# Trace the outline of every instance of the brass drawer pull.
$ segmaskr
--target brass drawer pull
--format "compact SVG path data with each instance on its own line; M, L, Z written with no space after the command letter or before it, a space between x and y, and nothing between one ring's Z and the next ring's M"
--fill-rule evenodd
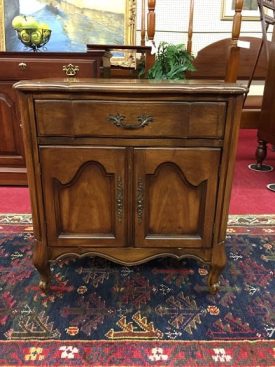
M78 73L79 69L79 66L71 64L67 64L69 65L64 65L63 67L63 71L65 71L65 74L68 76L74 76Z
M124 193L122 180L120 176L117 177L116 196L116 211L118 222L121 223L123 218L123 214L124 198Z
M22 62L18 64L19 69L24 70L27 68L27 64L23 62Z
M108 121L112 123L116 126L124 129L128 129L131 130L136 129L143 128L153 122L153 117L149 115L141 115L137 117L138 124L127 124L125 120L126 118L127 117L118 113L116 114L110 114L107 119L108 119Z
M136 204L136 208L137 214L138 224L141 224L143 220L144 204L144 184L142 178L139 178L138 181L137 187Z

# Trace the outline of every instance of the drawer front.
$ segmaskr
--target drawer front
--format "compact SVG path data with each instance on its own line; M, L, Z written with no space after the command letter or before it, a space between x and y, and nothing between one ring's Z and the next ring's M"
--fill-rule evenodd
M15 80L38 79L44 78L67 77L69 72L71 72L74 68L78 69L76 77L96 77L97 73L96 60L66 59L41 59L37 60L31 59L23 59L9 60L1 60L0 77L3 80Z
M88 136L115 137L119 136L124 137L167 137L174 138L185 137L194 138L198 137L203 138L212 138L223 137L224 131L226 108L226 102L159 102L117 101L113 102L109 101L81 100L35 100L35 107L38 132L39 136Z

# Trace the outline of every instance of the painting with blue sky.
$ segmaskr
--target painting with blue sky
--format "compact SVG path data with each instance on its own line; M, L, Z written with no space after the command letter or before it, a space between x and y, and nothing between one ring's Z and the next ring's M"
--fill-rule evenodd
M86 50L86 44L125 44L125 23L127 15L126 12L126 0L22 0L4 0L5 28L6 37L5 40L5 47L7 51L25 51L25 47L19 40L16 33L12 28L11 22L14 16L19 14L32 15L39 22L48 24L52 32L51 38L45 47L45 51L68 52L82 52Z

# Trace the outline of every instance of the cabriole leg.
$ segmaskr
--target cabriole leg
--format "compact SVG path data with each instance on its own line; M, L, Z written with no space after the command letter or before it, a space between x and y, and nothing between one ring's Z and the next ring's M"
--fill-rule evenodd
M40 241L36 241L35 247L33 253L33 263L40 275L40 278L39 287L44 291L48 289L50 282L50 268L47 250L46 246Z
M226 255L224 246L224 242L223 242L214 246L213 250L212 259L208 279L208 284L209 290L211 294L216 294L219 288L219 279L221 274L225 267L226 263Z

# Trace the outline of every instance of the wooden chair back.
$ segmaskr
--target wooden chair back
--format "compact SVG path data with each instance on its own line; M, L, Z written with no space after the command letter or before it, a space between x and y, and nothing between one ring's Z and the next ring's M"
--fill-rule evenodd
M222 60L225 61L223 66L218 66L218 75L215 69L213 71L208 69L207 77L216 79L221 77L220 71L222 70L222 78L227 82L235 82L237 79L239 67L240 55L240 49L238 46L238 42L240 35L242 16L242 12L244 0L235 0L235 13L233 17L232 30L232 35L230 41L223 44L216 43L214 47L222 45L222 50L216 50L224 52ZM147 27L147 38L153 41L155 34L155 19L156 17L155 12L156 0L148 0ZM190 0L188 33L187 50L192 53L193 22L195 0ZM198 72L193 74L196 78L203 76L205 77L205 61L199 61L204 58L204 52L200 55L198 54L199 58L195 61L195 65ZM146 33L145 28L145 7L144 0L142 0L142 9L141 36L142 34L141 43L142 45L145 41L145 37ZM211 48L206 51L214 52L215 48ZM212 63L209 63L207 68L211 68ZM217 59L215 54L212 56ZM227 58L223 58L225 54ZM224 50L226 46L228 49ZM202 66L202 73L200 70ZM208 61L206 55L206 61Z

